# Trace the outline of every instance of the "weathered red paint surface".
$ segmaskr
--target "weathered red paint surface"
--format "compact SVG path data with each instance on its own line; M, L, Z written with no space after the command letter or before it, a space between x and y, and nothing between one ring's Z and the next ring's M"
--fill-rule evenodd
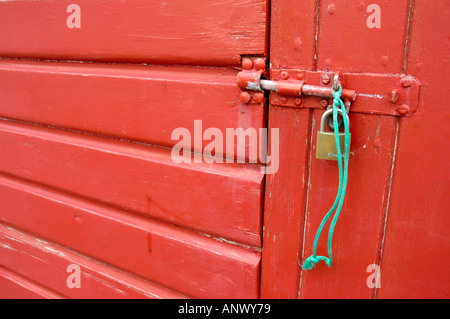
M283 121L283 127L297 127L297 130L280 129L280 172L267 178L263 250L261 296L269 298L448 298L450 282L445 266L449 255L448 237L450 232L446 201L448 194L448 171L445 166L448 151L439 146L448 139L447 113L444 109L447 92L440 94L447 69L447 27L444 21L448 20L445 0L431 4L424 1L379 2L382 20L380 29L366 28L366 20L370 13L365 11L369 4L358 1L336 1L296 2L292 1L272 1L270 60L273 69L293 73L305 70L348 73L360 76L398 78L397 84L406 89L403 98L415 95L411 103L394 99L392 92L396 90L375 81L364 83L364 90L384 98L376 106L377 100L364 95L364 110L357 107L358 97L350 114L352 140L347 193L345 202L335 230L333 243L334 263L331 269L321 262L314 270L302 271L301 264L312 252L312 246L317 227L334 200L337 189L337 163L315 160L315 139L321 113L321 101L304 98L301 105L295 104L293 99L278 100L274 94L270 99L278 106L269 108L269 124L278 125L280 106L284 104L290 107L291 116ZM372 264L381 266L380 287L366 285L373 273L367 269ZM420 95L410 87L402 80L405 74L411 74L421 86ZM327 226L319 243L318 254L326 254ZM361 85L355 77L350 82L354 85ZM280 80L278 76L271 72L272 80ZM289 168L284 166L290 159Z
M81 19L80 28L68 29L66 21L70 14L65 11L71 2L61 1L1 1L0 6L0 37L2 41L0 45L0 56L5 57L35 58L44 59L150 63L156 64L231 65L238 66L241 54L257 54L261 55L265 54L266 20L266 0L224 1L198 0L194 3L176 0L154 1L138 0L124 1L116 0L105 3L101 1L81 0L75 3L80 7Z
M236 70L223 68L208 68L117 65L94 63L73 63L2 60L0 64L0 79L4 85L0 88L4 105L0 110L1 117L77 130L81 130L96 134L170 147L174 146L179 140L171 140L171 132L177 128L185 128L194 133L194 120L201 120L204 130L211 127L217 128L224 132L228 128L242 127L243 129L264 127L263 108L256 108L240 103L238 99L239 90L236 86ZM209 141L203 141L201 150L192 143L191 147L193 151L200 152ZM32 89L32 94L20 94L25 86ZM246 141L245 149L251 148L251 141ZM58 87L58 94L54 94L53 87Z
M62 132L47 128L10 122L0 123L0 140L4 153L0 159L1 172L36 182L141 214L223 237L258 246L260 239L260 218L262 194L262 177L258 167L247 165L192 163L181 165L172 162L169 150L159 148L108 140L94 136L85 136L70 132ZM213 185L223 185L220 191L214 190Z
M418 112L411 117L400 120L397 154L392 183L389 211L387 215L385 238L381 261L382 279L381 288L376 291L377 298L450 298L450 276L446 266L450 261L450 221L448 205L450 176L447 162L450 155L447 145L450 137L448 123L450 116L448 109L449 92L447 83L448 63L448 41L449 27L447 22L450 17L447 1L436 1L432 3L425 1L414 1L414 8L411 18L411 34L406 66L406 72L415 75L422 83Z
M172 140L172 132L179 127L194 133L194 121L202 121L202 133L209 128L216 128L225 134L227 128L258 129L265 127L264 108L241 104L236 79L242 55L265 57L267 50L267 0L231 1L127 1L82 1L76 3L80 8L81 28L68 28L66 21L71 12L66 11L69 1L4 1L0 3L0 100L0 141L0 293L1 297L134 298L257 298L259 294L264 176L250 153L246 155L247 163L175 163L171 157L171 147L180 140ZM81 289L70 289L66 284L69 264L78 264L81 270ZM192 135L191 146L186 148L196 160L209 140L200 137L200 144ZM216 149L215 158L234 157L229 151ZM256 142L248 140L234 148L249 150Z
M1 225L1 236L2 242L2 264L10 270L1 267L2 277L14 283L9 283L9 285L21 286L17 295L9 294L14 292L6 288L1 290L5 297L27 298L28 294L22 294L22 290L28 290L46 298L167 298L175 299L187 297L149 281L144 281L140 278L117 269L106 264L84 256L76 252L43 239L14 229L10 226ZM68 274L67 267L74 264L80 266L81 272L80 284L85 287L82 289L70 289L66 283Z
M380 1L381 28L368 28L368 3L357 0L312 1L282 0L214 1L177 1L149 2L140 0L103 2L82 0L76 3L81 7L82 28L69 30L66 25L68 3L57 1L0 1L0 197L0 298L449 298L450 279L445 265L449 262L448 171L446 167L449 118L445 102L450 98L445 86L448 69L448 5L446 1ZM300 267L311 252L318 225L334 200L338 182L337 162L315 160L316 134L327 100L313 96L291 97L283 95L299 89L299 81L328 92L332 83L321 78L341 71L344 89L356 90L357 97L350 110L351 151L346 199L334 233L332 269L321 263L307 272ZM180 126L194 132L194 120L201 120L205 128L279 128L279 171L265 176L260 173L261 163L174 163L171 158L171 132ZM277 93L250 92L236 77L241 69L257 71L269 80L284 82ZM71 289L67 284L69 264L80 265L82 289ZM380 266L380 287L370 286L370 265ZM326 227L318 246L318 254L326 255ZM190 147L196 158L209 141ZM216 152L217 159L231 156L226 152ZM247 151L254 146L248 139L244 146Z

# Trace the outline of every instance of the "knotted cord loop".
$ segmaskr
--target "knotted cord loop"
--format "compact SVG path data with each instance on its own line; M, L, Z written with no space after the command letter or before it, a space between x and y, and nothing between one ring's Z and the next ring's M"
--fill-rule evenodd
M327 213L320 224L316 234L313 246L313 254L306 259L302 267L305 270L312 270L320 260L324 261L329 267L332 267L332 242L334 229L338 219L343 203L345 197L348 174L348 164L350 144L349 122L348 119L345 106L342 100L342 87L338 84L336 90L333 86L333 116L334 132L337 150L339 173L339 185L337 194L334 202L331 208ZM335 213L330 225L328 236L328 257L322 256L317 256L317 244L324 226L334 211ZM344 165L342 162L342 155L339 134L339 129L337 117L338 113L338 106L341 110L343 119L345 135L344 144Z

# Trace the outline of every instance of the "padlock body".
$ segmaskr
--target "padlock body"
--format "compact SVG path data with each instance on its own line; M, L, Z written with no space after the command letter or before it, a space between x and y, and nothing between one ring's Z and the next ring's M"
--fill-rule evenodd
M333 160L337 161L338 159L335 136L334 132L325 132L317 131L316 154L316 158L326 160ZM345 133L339 133L339 138L342 157L344 159L345 147ZM351 133L349 137L351 138Z

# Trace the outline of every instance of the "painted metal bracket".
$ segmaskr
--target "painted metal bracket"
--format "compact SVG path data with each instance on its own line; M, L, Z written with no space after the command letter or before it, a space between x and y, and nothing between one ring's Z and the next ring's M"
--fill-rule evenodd
M271 80L264 79L265 71L265 60L259 58L255 60L243 59L243 70L237 75L237 84L242 91L240 98L243 103L252 103L259 104L264 101L264 91L270 91L270 105L301 108L320 108L324 109L331 103L333 80L336 73L328 71L286 70L271 70L270 75ZM343 97L345 102L351 102L351 112L397 116L409 116L417 111L420 87L420 83L412 75L401 75L362 73L339 73L340 84L343 88Z

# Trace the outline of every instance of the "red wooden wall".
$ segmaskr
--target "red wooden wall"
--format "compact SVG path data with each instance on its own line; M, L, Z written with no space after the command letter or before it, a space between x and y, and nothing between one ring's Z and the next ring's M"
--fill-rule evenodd
M372 1L381 7L381 28L370 28L366 25L369 3L358 0L280 0L216 1L207 0L185 1L75 1L81 10L81 28L67 28L67 1L18 1L0 2L0 298L449 298L450 280L446 266L450 257L450 220L448 216L449 176L446 164L449 153L445 143L449 137L446 80L448 69L449 1L443 0ZM316 108L241 103L236 80L243 56L268 58L268 77L275 81L278 70L340 71L353 74L412 75L421 85L417 112L400 117L389 114L350 113L352 139L347 195L333 238L334 263L332 269L320 262L314 270L304 271L300 266L311 253L316 229L335 197L338 182L337 163L315 159L316 134L323 109L319 108L320 99L311 98ZM279 169L275 174L261 175L260 164L238 163L174 163L171 158L172 130L182 127L194 132L194 120L202 120L203 128L279 128ZM69 288L67 266L78 265L81 271L80 288ZM380 265L380 287L368 287L368 265ZM208 140L201 145L192 144L193 157L197 158ZM323 237L318 246L319 254L326 254L326 241ZM230 155L218 152L216 158Z
M261 128L265 126L264 110L240 103L236 78L242 55L265 56L267 49L267 5L265 0L237 2L201 0L194 4L184 1L82 1L75 2L80 8L81 28L68 28L66 21L70 14L67 1L9 1L0 3L0 181L0 279L0 296L5 297L119 298L257 298L259 294L262 225L263 177L258 164L174 163L171 158L172 130L184 127L193 132L194 120L201 120L204 128ZM66 281L71 272L66 268L74 263L81 269L80 289L68 287ZM201 152L197 144L188 151Z

